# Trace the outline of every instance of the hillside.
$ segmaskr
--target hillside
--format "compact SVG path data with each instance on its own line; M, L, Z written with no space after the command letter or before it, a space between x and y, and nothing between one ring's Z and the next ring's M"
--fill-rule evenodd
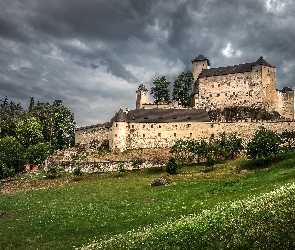
M215 166L214 171L207 171L203 165L186 166L176 175L168 177L172 179L173 185L161 187L151 187L149 183L156 178L166 176L165 171L158 168L132 172L95 174L87 175L77 178L68 175L55 179L46 179L43 174L32 176L19 176L14 179L1 181L0 210L0 249L69 249L85 247L87 249L246 249L293 249L295 242L294 214L295 188L293 184L295 179L295 152L291 151L279 156L275 162L268 166L262 166L258 161L229 161ZM9 192L7 185L20 187Z

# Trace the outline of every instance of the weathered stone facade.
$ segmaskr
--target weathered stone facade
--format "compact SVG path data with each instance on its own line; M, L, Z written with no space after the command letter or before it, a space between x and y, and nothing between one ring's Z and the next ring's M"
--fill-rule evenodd
M246 141L250 139L257 129L262 126L280 133L286 129L295 131L294 112L294 91L287 87L280 90L276 90L276 83L275 68L269 64L261 57L256 62L224 67L209 69L210 63L206 57L201 55L192 60L195 80L193 87L193 102L191 108L181 108L177 104L171 105L166 104L162 105L151 104L147 103L147 90L142 83L137 90L136 109L124 112L121 108L109 123L77 129L75 138L76 144L84 145L95 150L100 149L121 150L139 148L168 148L178 139L206 139L224 132L228 133L235 132ZM222 115L223 119L215 119L213 114ZM228 112L232 113L228 120Z
M193 101L193 106L196 108L205 108L208 110L223 109L226 107L249 107L261 103L264 107L266 103L272 110L276 110L282 117L292 120L294 119L294 91L289 88L284 88L280 91L276 89L276 83L275 68L269 64L261 57L256 62L237 65L210 69L206 67L208 59L201 55L193 60L194 68L194 77L196 77L193 92L194 96ZM205 67L204 69L200 70L201 67ZM199 62L197 65L195 61Z

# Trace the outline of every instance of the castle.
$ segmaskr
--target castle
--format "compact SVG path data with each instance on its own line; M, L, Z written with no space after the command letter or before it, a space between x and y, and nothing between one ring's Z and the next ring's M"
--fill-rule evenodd
M172 146L177 139L195 139L208 138L223 132L235 132L243 138L249 139L260 126L280 132L286 129L295 130L294 113L294 92L290 87L285 87L281 90L276 90L276 69L268 63L261 56L256 62L224 67L210 68L210 60L202 55L192 60L194 80L192 88L192 100L191 107L182 107L177 104L156 104L148 103L148 91L143 83L137 88L136 109L123 111L121 108L108 123L96 125L75 129L75 143L95 149L125 150L135 148L166 148Z

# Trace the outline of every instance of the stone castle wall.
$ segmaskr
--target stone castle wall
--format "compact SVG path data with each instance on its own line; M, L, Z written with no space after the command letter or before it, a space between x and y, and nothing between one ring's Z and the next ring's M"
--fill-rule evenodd
M104 145L109 139L108 137L111 130L111 127L102 125L94 125L96 126L83 127L85 128L77 129L75 131L75 145L79 145L77 144L83 145L91 149L101 149Z
M208 139L213 136L216 137L222 132L229 133L236 132L245 142L252 138L253 134L262 126L268 129L280 133L287 129L288 130L295 130L295 122L289 122L285 121L281 122L249 122L241 121L243 122L225 123L215 123L193 122L171 123L130 123L120 122L114 123L115 129L110 132L109 138L116 138L110 140L110 149L113 150L119 149L120 150L140 148L167 148L172 146L177 139Z
M210 110L218 109L222 109L226 107L240 106L251 106L258 103L267 103L284 117L293 120L294 118L294 92L286 93L276 90L276 85L275 68L259 65L253 66L252 71L248 72L222 75L199 78L195 84L194 89L195 93L193 103L194 107L199 108L206 108Z

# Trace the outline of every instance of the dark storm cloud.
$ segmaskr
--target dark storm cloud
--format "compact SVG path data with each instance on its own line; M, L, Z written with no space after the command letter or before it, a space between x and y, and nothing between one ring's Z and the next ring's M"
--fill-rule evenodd
M56 99L62 99L64 104L72 110L79 126L108 121L120 107L135 108L135 91L142 80L149 89L156 77L165 75L172 83L182 71L191 70L191 60L201 53L210 59L212 67L223 66L255 61L262 55L271 64L277 68L277 88L285 86L295 87L295 47L292 43L295 39L294 18L295 7L294 1L290 0L281 1L277 0L211 0L205 1L182 0L178 1L158 0L145 1L133 0L113 0L109 1L99 0L78 1L58 0L17 0L13 1L0 1L0 99L6 97L27 105L30 96L34 96L35 100L52 103Z

